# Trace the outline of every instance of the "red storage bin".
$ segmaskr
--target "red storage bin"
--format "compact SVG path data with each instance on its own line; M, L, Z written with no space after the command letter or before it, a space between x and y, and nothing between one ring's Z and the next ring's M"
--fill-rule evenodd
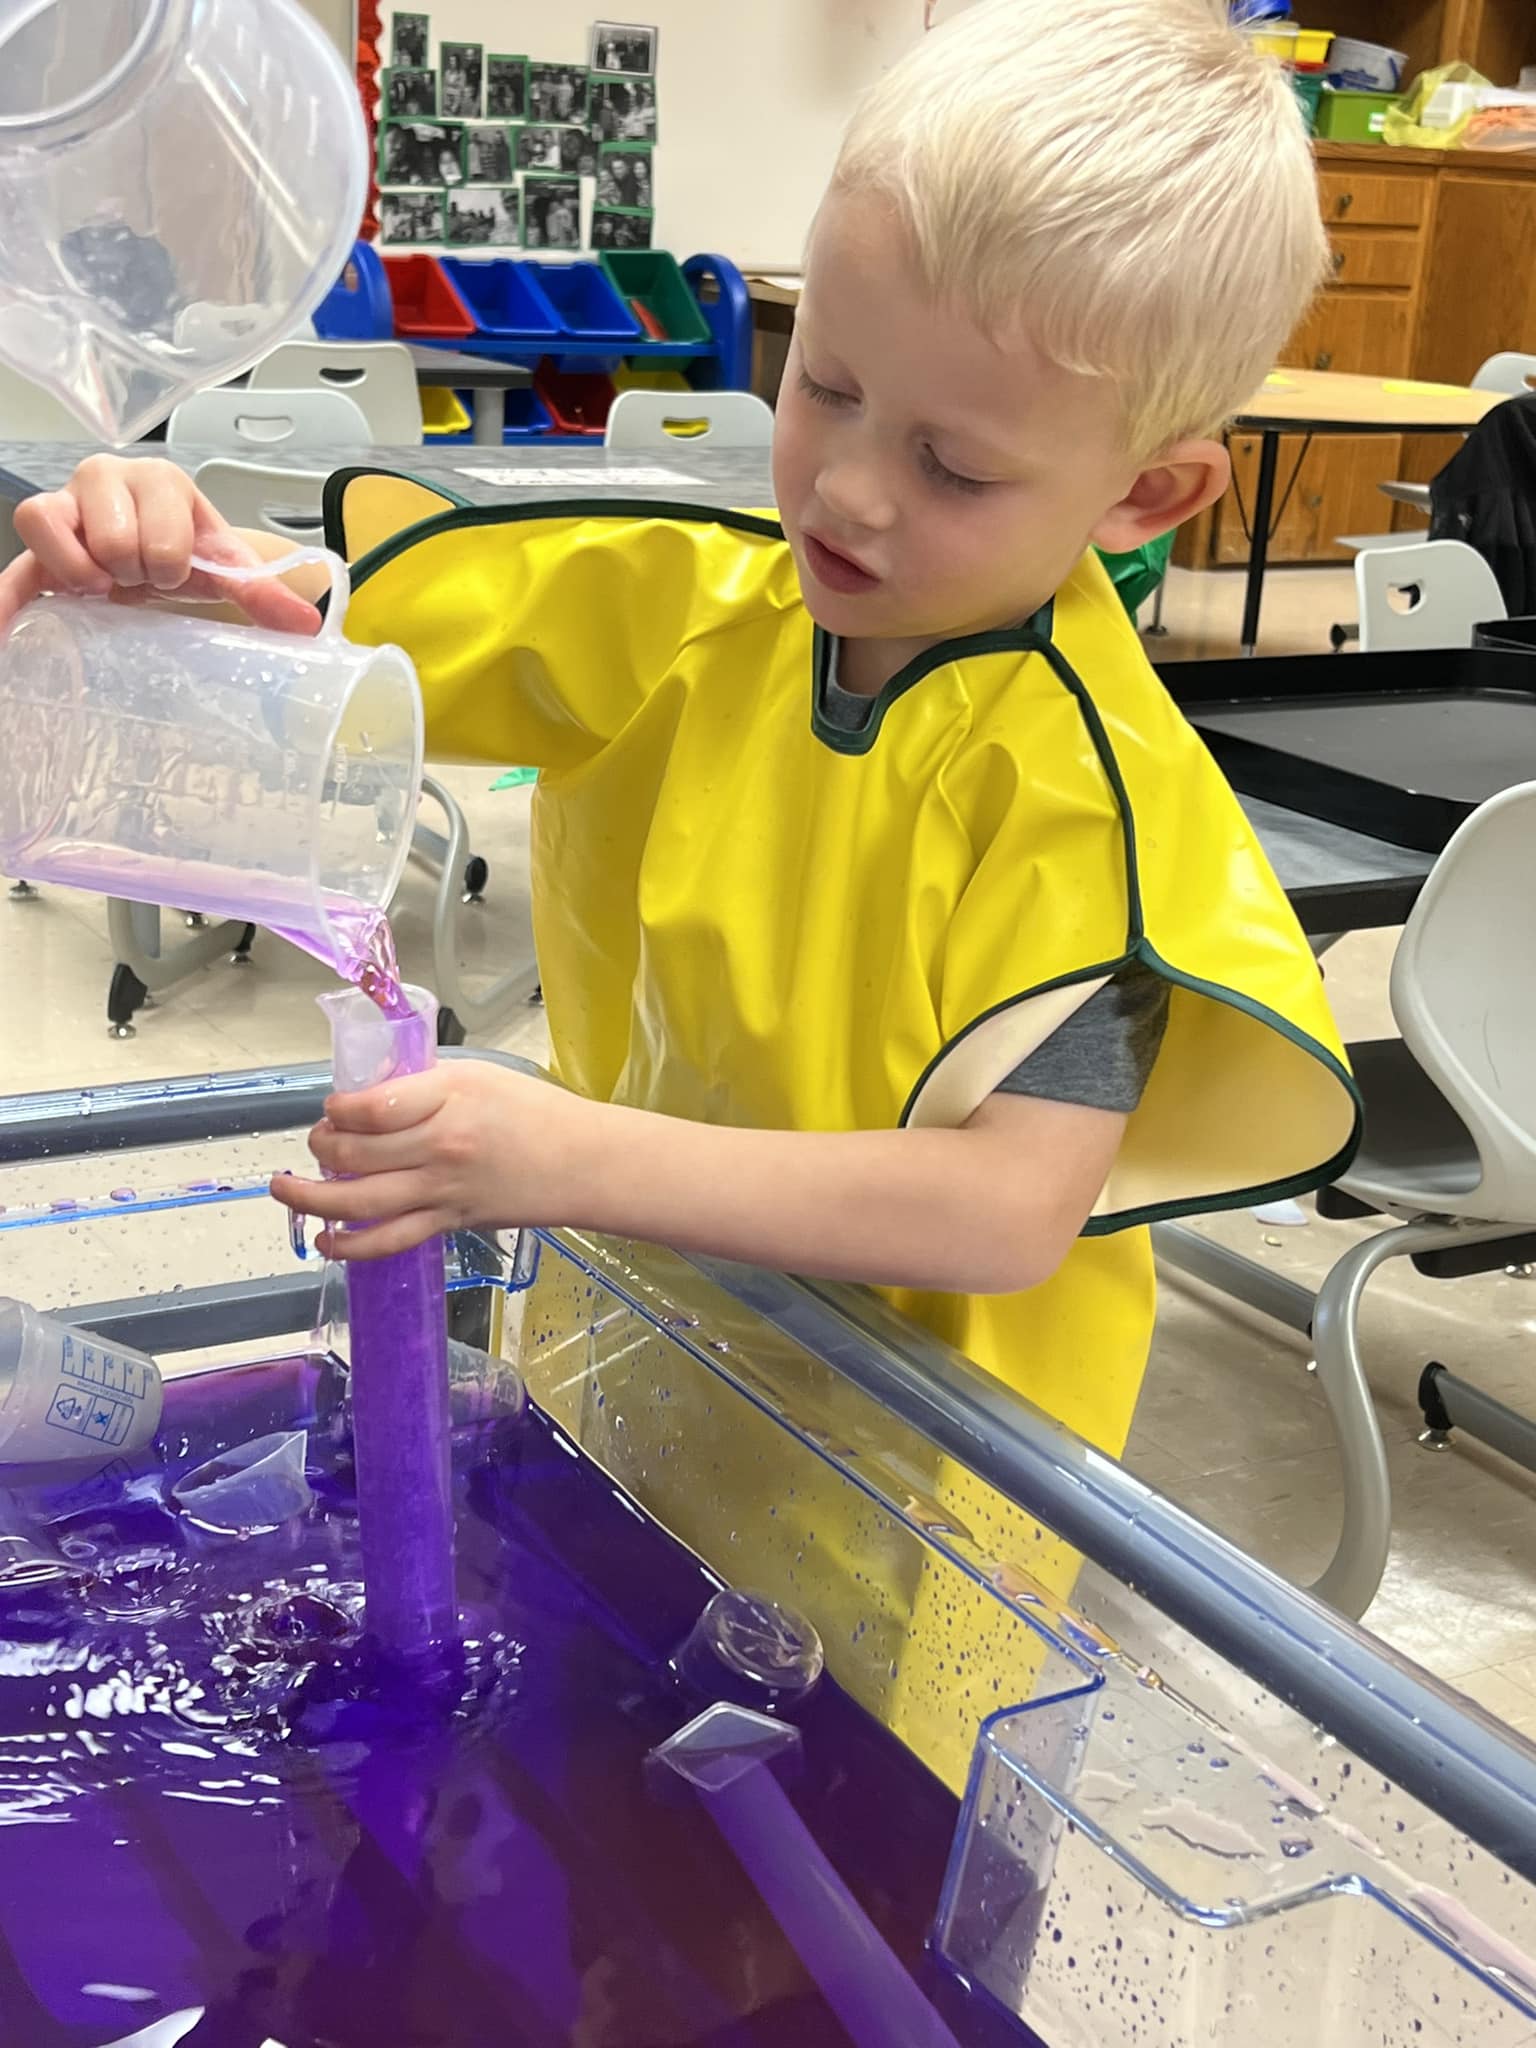
M554 433L598 437L604 433L609 411L617 393L613 378L602 372L576 373L561 371L546 359L535 372L534 389L550 412Z
M438 259L424 253L386 256L384 262L394 308L395 331L398 336L453 340L466 340L476 333L475 321Z

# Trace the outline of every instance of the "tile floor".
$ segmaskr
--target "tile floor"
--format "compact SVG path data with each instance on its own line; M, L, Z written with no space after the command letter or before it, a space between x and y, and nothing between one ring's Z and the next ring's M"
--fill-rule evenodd
M1390 1267L1374 1284L1366 1318L1370 1365L1396 1491L1394 1558L1369 1626L1536 1740L1536 1480L1468 1442L1437 1458L1416 1445L1415 1380L1428 1357L1441 1358L1492 1391L1536 1411L1536 1281L1502 1276L1439 1284ZM1189 1283L1166 1284L1157 1343L1127 1459L1136 1471L1285 1573L1305 1578L1325 1561L1338 1511L1337 1471L1328 1415L1306 1371L1305 1343ZM108 1038L103 1011L111 963L102 904L50 889L32 904L0 904L0 1087L12 1091L323 1058L328 1037L312 998L327 984L321 971L291 949L260 938L253 967L209 966L168 992L128 1043ZM498 970L525 948L526 790L489 795L486 772L450 775L493 872L489 901L467 920L486 962ZM1322 650L1329 622L1353 614L1351 576L1335 571L1275 572L1266 595L1263 647L1270 652ZM1237 576L1173 574L1160 657L1234 652L1242 589ZM1305 1283L1316 1283L1355 1232L1316 1220L1280 1231L1241 1213L1205 1227ZM1328 958L1329 983L1347 1037L1383 1031L1391 933L1346 939ZM101 1231L89 1244L89 1294L60 1272L57 1294L93 1299L143 1286ZM397 928L406 969L425 967L431 897L424 877L408 876ZM248 1255L254 1209L205 1231L202 1264L237 1273ZM545 1047L542 1011L519 1014L493 1042L538 1058ZM277 1163L269 1142L241 1152L247 1170ZM78 1261L86 1247L57 1246L53 1255ZM13 1175L5 1199L27 1198Z

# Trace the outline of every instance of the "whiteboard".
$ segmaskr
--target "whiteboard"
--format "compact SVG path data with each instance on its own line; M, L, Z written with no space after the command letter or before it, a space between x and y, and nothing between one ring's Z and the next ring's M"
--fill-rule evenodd
M635 20L658 27L658 137L655 154L655 244L682 256L701 251L725 254L748 272L798 271L806 232L829 174L841 132L858 96L923 33L923 0L647 0L605 15L567 0L410 0L407 9L430 14L433 65L439 40L479 42L489 51L554 61L587 61L593 19ZM388 64L390 0L384 0L383 58ZM955 12L961 0L950 0L935 16Z

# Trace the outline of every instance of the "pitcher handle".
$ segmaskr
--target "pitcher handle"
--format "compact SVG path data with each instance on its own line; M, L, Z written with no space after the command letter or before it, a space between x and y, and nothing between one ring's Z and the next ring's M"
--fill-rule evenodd
M350 597L350 576L348 566L338 555L324 548L301 546L284 556L249 566L220 563L198 556L191 557L191 567L212 577L238 583L266 580L280 576L292 569L312 563L327 565L331 576L330 600L317 638L324 640L339 637Z

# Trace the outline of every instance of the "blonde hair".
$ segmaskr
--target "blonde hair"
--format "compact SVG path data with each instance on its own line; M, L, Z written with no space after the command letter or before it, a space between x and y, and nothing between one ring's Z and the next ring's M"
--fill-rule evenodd
M919 42L863 100L843 141L831 189L874 191L891 200L906 224L923 287L939 302L958 305L994 335L1020 325L1048 358L1066 369L1109 379L1119 392L1132 451L1143 459L1183 437L1213 433L1259 386L1318 283L1326 256L1310 144L1287 76L1230 29L1223 0L983 0Z

